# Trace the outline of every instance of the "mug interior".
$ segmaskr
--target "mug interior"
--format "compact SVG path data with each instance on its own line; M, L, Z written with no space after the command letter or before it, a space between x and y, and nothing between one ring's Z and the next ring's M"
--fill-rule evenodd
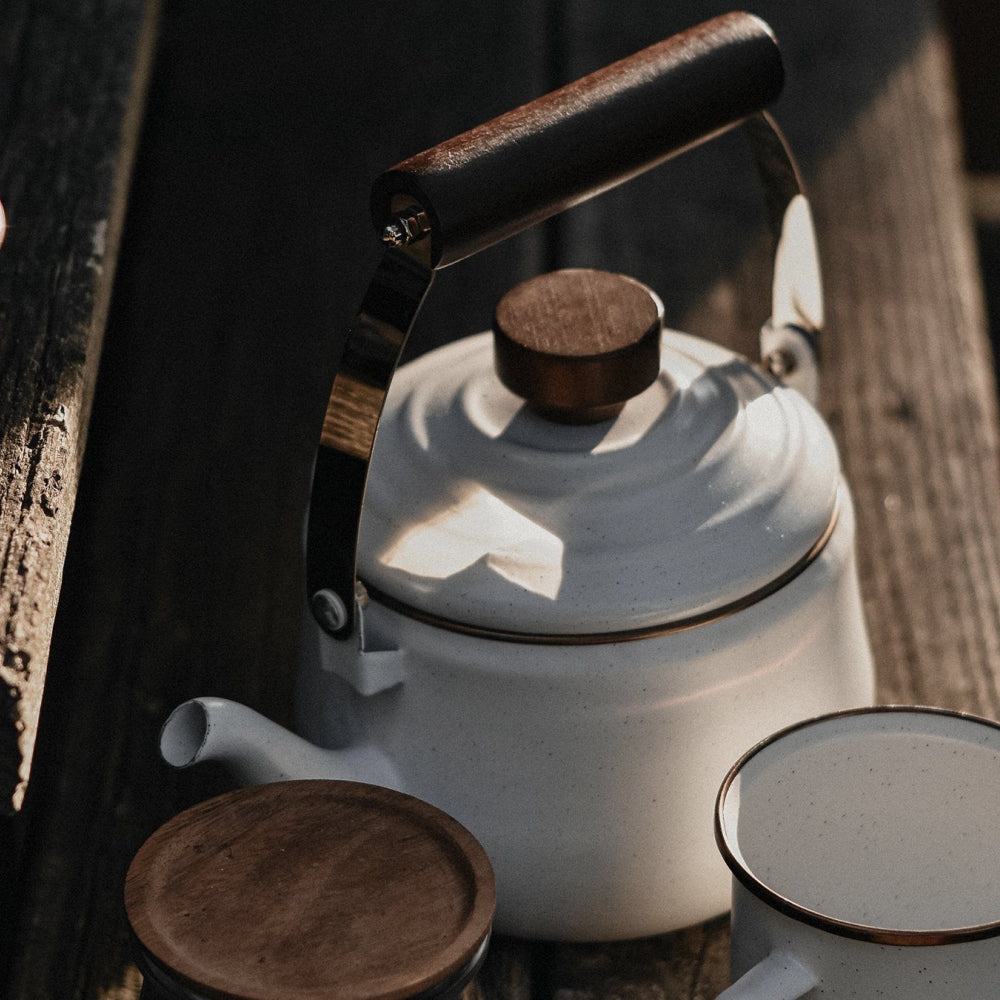
M733 769L720 794L717 824L720 848L737 877L760 896L836 923L904 932L967 930L1000 923L1000 726L956 713L925 709L876 709L832 715L788 729L747 754Z

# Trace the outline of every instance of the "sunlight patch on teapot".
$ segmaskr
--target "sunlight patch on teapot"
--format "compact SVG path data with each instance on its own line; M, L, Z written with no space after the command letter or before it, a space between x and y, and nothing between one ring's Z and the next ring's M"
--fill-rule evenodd
M531 593L553 600L557 598L563 579L564 543L558 536L530 519L481 486L469 483L460 500L449 508L404 532L382 555L379 561L387 567L425 578L443 579L455 576L481 561L499 576ZM448 544L442 546L442 538L447 538Z

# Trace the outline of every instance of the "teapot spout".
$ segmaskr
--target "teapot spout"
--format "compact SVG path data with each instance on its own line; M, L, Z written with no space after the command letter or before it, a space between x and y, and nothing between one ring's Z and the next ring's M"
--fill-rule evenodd
M318 748L246 706L226 699L203 697L184 702L173 711L164 724L160 736L160 752L165 761L174 767L184 768L202 761L219 761L243 784L260 784L283 780L316 778L348 780L380 785L402 791L396 769L385 755L370 745L361 744L336 751Z

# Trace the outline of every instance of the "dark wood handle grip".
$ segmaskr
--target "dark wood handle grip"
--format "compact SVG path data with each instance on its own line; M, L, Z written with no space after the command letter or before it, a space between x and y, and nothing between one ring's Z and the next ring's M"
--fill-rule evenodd
M784 76L779 50L769 27L756 16L739 12L720 16L652 46L398 164L376 180L372 195L373 218L380 231L407 200L417 202L430 217L433 267L453 264L649 169L765 108L780 92Z

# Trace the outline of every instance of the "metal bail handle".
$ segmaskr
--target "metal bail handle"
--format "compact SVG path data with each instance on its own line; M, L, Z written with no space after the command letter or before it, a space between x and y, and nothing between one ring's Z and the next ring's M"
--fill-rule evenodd
M366 479L378 423L393 373L435 270L459 261L617 185L745 121L764 185L773 226L781 236L776 260L775 303L767 345L767 367L787 373L810 354L822 309L801 309L801 268L795 263L806 243L813 248L812 266L805 267L818 297L819 281L811 221L796 167L780 133L762 109L779 95L784 80L781 57L771 29L756 16L736 12L718 17L652 46L398 164L375 180L372 193L373 219L386 249L349 333L329 398L316 459L306 541L307 595L316 621L332 636L345 640L355 632L357 544ZM796 250L782 256L781 243ZM784 331L791 317L795 331Z

